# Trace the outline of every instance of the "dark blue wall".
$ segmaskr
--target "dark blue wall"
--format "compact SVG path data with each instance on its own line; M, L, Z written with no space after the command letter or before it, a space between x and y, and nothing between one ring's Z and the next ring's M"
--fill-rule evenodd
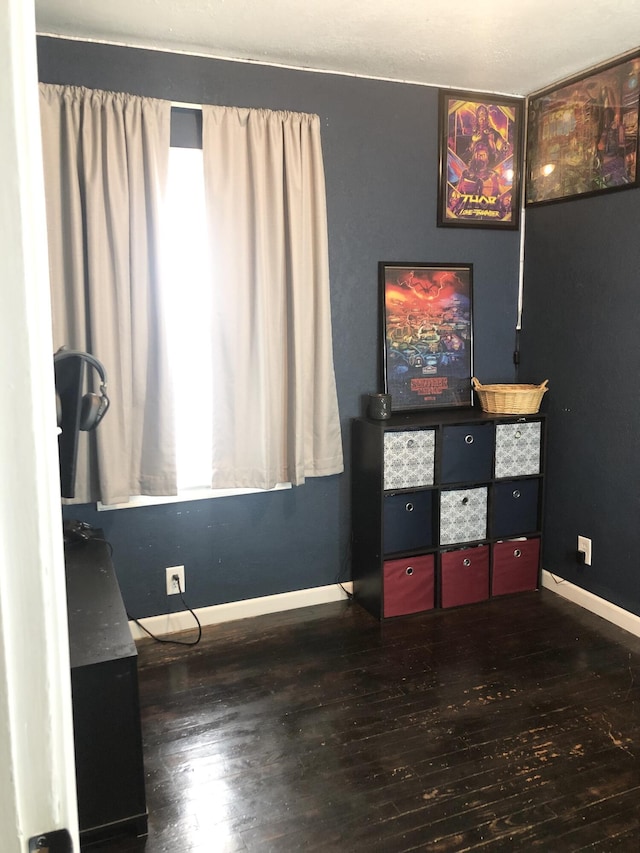
M544 558L544 568L640 616L640 244L638 226L640 219L640 193L633 189L583 199L528 209L526 217L525 280L521 378L526 382L550 378L550 390L545 399L549 429ZM593 539L592 567L578 567L575 556L578 533Z
M475 373L484 382L513 380L512 356L517 308L519 233L436 227L437 173L437 89L188 56L45 38L39 40L39 76L43 82L81 85L169 99L173 101L270 108L316 113L321 117L327 191L332 308L337 386L345 449L345 474L309 481L291 491L96 514L92 507L75 508L66 514L101 526L115 547L114 559L127 605L132 615L152 615L169 610L164 590L164 568L177 563L186 565L187 600L195 607L333 583L337 577L349 579L350 478L348 437L350 419L361 414L363 396L378 389L378 261L470 262L474 265Z

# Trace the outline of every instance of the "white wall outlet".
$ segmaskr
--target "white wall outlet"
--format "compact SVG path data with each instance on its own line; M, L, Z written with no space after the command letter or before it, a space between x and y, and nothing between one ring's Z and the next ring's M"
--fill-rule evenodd
M582 552L584 555L584 564L587 566L591 566L592 554L592 540L584 536L578 535L577 543L577 548L578 552Z
M167 595L179 594L185 592L185 570L184 566L175 566L166 568L166 591Z

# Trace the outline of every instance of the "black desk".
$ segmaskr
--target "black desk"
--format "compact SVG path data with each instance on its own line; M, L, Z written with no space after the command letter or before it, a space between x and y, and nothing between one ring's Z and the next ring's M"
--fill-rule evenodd
M66 544L65 552L77 790L81 842L111 836L128 828L138 835L146 835L147 819L137 674L137 655L117 580L107 546L102 540L90 540Z

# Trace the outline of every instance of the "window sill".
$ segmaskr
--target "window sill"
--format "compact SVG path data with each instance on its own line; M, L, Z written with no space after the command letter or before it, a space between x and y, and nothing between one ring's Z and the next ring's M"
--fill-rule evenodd
M250 494L262 493L266 494L272 492L291 488L291 483L279 483L271 490L238 488L234 489L220 489L216 490L204 488L187 489L180 491L178 495L170 496L137 496L124 503L109 505L105 505L100 502L96 504L98 512L140 507L208 499Z

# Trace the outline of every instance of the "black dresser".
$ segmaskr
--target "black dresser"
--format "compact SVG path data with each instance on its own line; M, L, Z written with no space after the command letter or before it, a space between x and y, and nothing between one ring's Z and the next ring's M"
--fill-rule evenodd
M94 538L66 544L65 551L74 735L80 836L82 842L109 837L126 831L142 836L148 832L137 673L137 652L130 630L117 579L106 543L98 538L102 532L94 531Z

